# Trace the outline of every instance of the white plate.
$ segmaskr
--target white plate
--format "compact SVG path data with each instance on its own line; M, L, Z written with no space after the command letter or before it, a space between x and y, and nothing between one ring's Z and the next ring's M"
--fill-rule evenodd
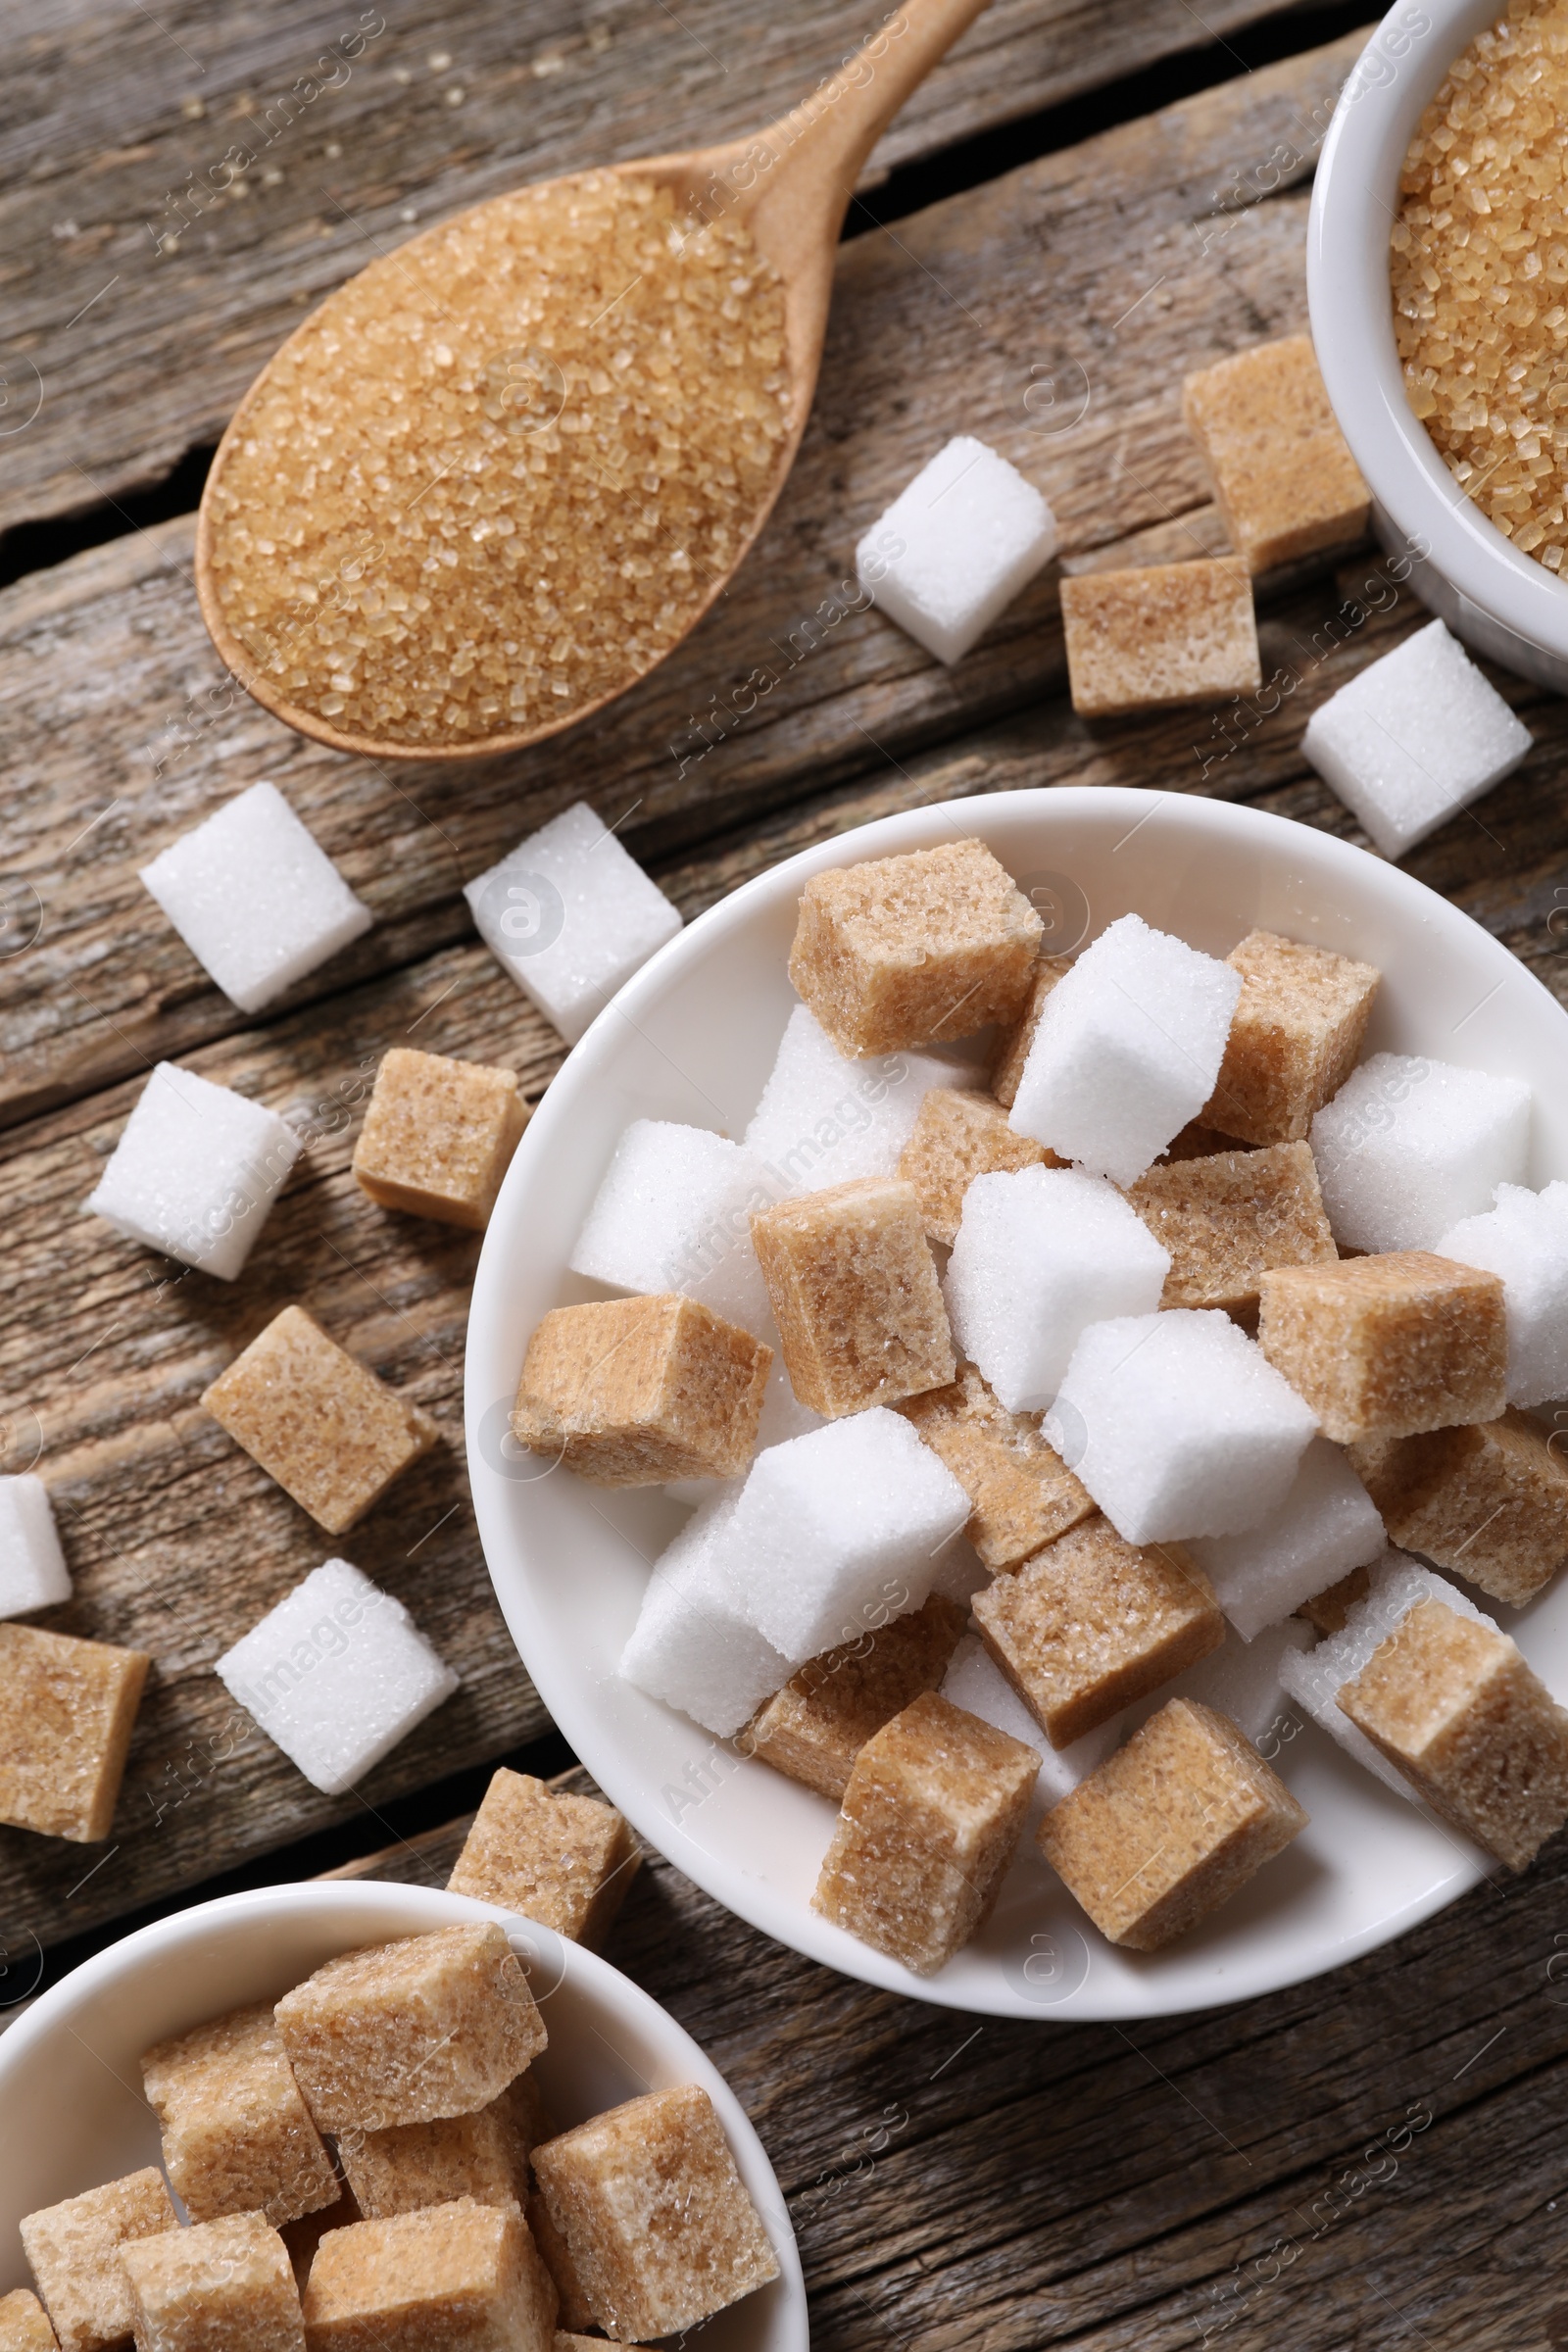
M135 1933L84 1964L32 2005L0 2041L0 2293L30 2283L16 2226L25 2214L160 2160L159 2127L141 2094L140 2056L150 2045L232 2007L279 1996L339 1952L469 1920L495 1918L506 1927L542 2009L550 2043L535 2065L551 2113L564 2128L647 2090L691 2083L707 2089L780 2262L781 2278L706 2325L701 2341L714 2352L808 2352L806 2299L798 2254L777 2180L742 2107L697 2044L652 1998L602 1959L549 1931L446 1890L364 1882L315 1882L238 1894L194 1907Z
M813 1915L808 1902L833 1823L829 1802L731 1748L621 1681L614 1670L655 1556L682 1519L658 1492L598 1490L506 1446L506 1425L529 1335L550 1306L604 1293L563 1272L578 1228L624 1126L644 1115L743 1132L795 999L785 973L800 889L810 873L978 834L1055 920L1051 944L1074 948L1129 909L1219 956L1256 925L1367 959L1385 974L1367 1044L1524 1077L1536 1096L1530 1183L1568 1174L1568 1016L1508 950L1404 872L1328 835L1278 817L1202 799L1108 788L1006 793L900 814L816 846L736 892L664 948L603 1012L550 1088L514 1157L489 1229L476 1278L466 1365L468 1462L479 1529L500 1605L543 1699L579 1757L641 1834L711 1895L769 1936L853 1977L919 1998L994 2015L1129 2019L1176 2013L1264 1992L1330 1969L1389 1939L1468 1888L1491 1865L1367 1777L1310 1725L1283 1748L1278 1765L1313 1818L1307 1832L1205 1926L1156 1956L1120 1953L1103 1941L1033 1852L1019 1856L987 1931L934 1979L921 1979ZM1509 1623L1536 1668L1568 1694L1568 1590L1560 1586Z

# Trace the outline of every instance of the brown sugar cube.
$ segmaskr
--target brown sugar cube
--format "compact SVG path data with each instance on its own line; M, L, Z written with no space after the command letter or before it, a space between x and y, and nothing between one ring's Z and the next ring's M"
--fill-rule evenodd
M452 1927L335 1957L277 2003L274 2015L297 2079L318 2128L336 2132L351 2126L369 2131L472 2112L491 2103L546 2044L546 2032L524 1977L499 1924L477 1923Z
M996 1021L1015 1021L1027 996L1043 929L1042 919L989 850L975 838L819 873L805 884L788 970L795 988L842 1054L855 1057L961 1038Z
M964 1364L952 1385L904 1401L897 1408L964 1488L973 1509L964 1532L986 1568L994 1573L1009 1570L1094 1512L1096 1506L1086 1489L1039 1434L1037 1416L1012 1413L1003 1406L975 1367Z
M1063 577L1061 601L1072 704L1081 716L1101 716L1210 701L1258 690L1261 674L1250 583L1244 564L1230 557Z
M558 2329L554 2339L554 2352L601 2352L605 2338ZM639 2348L633 2346L629 2352L639 2352Z
M1351 1447L1350 1460L1382 1517L1391 1542L1462 1575L1488 1595L1509 1605L1522 1605L1545 1586L1568 1559L1568 1473L1537 1423L1512 1408L1499 1419Z
M864 1742L922 1692L937 1690L965 1627L965 1611L941 1594L933 1594L922 1606L811 1660L761 1708L739 1740L744 1752L756 1755L784 1774L841 1803L856 1759Z
M1071 958L1061 956L1041 955L1033 967L1029 993L1020 1018L1004 1033L989 1076L992 1095L1006 1110L1011 1108L1046 1001L1055 986L1071 967ZM1055 1154L1046 1152L1047 1165L1054 1163Z
M1442 1816L1516 1870L1524 1869L1568 1817L1568 1713L1554 1701L1508 1637L1431 1598L1412 1607L1356 1677L1338 1692L1338 1705Z
M1338 1263L1338 1252L1323 1204L1315 1163L1304 1142L1180 1159L1152 1169L1127 1189L1126 1199L1173 1260L1159 1300L1162 1308L1222 1309L1243 1321L1256 1320L1259 1278L1269 1268L1286 1265Z
M1155 1164L1166 1165L1194 1158L1212 1157L1223 1152L1250 1148L1234 1139L1197 1122L1191 1122L1179 1131Z
M778 2261L737 2169L709 2095L698 2086L679 2086L636 2097L548 2141L534 2152L539 2191L564 2238L596 2324L620 2342L664 2336L695 2326L779 2276Z
M205 1393L201 1402L224 1430L328 1533L341 1534L356 1524L400 1474L434 1444L439 1433L428 1417L332 1341L302 1308L290 1304L271 1321Z
M899 1161L897 1176L913 1187L926 1233L930 1239L950 1248L956 1237L966 1187L980 1173L1014 1170L1035 1164L1062 1165L1054 1152L1012 1129L1005 1113L989 1095L933 1088L922 1099L913 1129Z
M565 2238L557 2228L542 2196L535 2189L526 2206L526 2217L534 2242L556 2287L559 2299L558 2320L569 2330L592 2328L596 2320L575 2271Z
M1102 1765L1047 1815L1038 1832L1038 1847L1102 1935L1112 1943L1136 1951L1152 1951L1186 1931L1231 1896L1306 1826L1308 1815L1246 1738L1224 1715L1197 1702L1173 1698Z
M379 2219L468 2198L482 2204L525 2206L529 2190L529 2159L536 2140L548 2136L540 2094L530 2073L525 2073L489 2104L473 2113L370 2132L348 2130L337 2133L338 2155L363 2218Z
M833 1419L952 1383L955 1371L951 1332L914 1188L896 1178L873 1177L831 1187L753 1214L750 1229L777 1323L783 1359L797 1398Z
M1343 1631L1351 1609L1367 1598L1370 1592L1370 1569L1363 1566L1351 1571L1346 1576L1307 1600L1295 1612L1296 1616L1313 1625L1320 1634L1331 1635Z
M1274 1268L1260 1275L1258 1340L1265 1355L1312 1407L1324 1435L1339 1444L1406 1436L1457 1424L1497 1419L1506 1405L1506 1337L1503 1286L1499 1277L1418 1250L1361 1256L1333 1265Z
M558 2297L520 2211L463 2200L335 2230L321 2240L303 2298L306 2340L312 2352L553 2352Z
M79 1842L94 1842L109 1836L137 1710L152 1659L145 1653L9 1622L0 1624L0 1822Z
M300 2297L284 2241L262 2213L238 2214L150 2237L122 2249L122 2261L129 2283L137 2352L307 2352Z
M1175 1544L1138 1547L1124 1541L1105 1517L1096 1515L1048 1545L1012 1575L1000 1577L972 1601L973 1616L987 1649L1031 1708L1054 1749L1070 1743L1212 1652L1224 1641L1225 1623L1208 1578Z
M121 2246L179 2226L161 2173L149 2167L24 2218L20 2224L21 2241L63 2352L103 2352L128 2344L132 2330L130 2287L121 2260Z
M0 2352L59 2352L57 2337L38 2300L27 2290L17 2290L0 2297Z
M1229 537L1253 574L1326 548L1347 545L1365 534L1370 497L1334 416L1309 336L1301 334L1258 345L1184 377L1183 419L1204 457Z
M529 1450L554 1457L589 1482L613 1487L656 1484L678 1478L739 1475L754 1449L773 1350L700 1303L675 1293L556 1308L544 1317L530 1340L512 1419L513 1433Z
M538 1921L569 1938L597 1948L611 1925L641 1863L641 1851L622 1815L599 1799L551 1789L543 1781L503 1768L493 1775L447 1886L455 1891Z
M513 1070L394 1047L381 1059L353 1160L353 1171L364 1192L383 1205L472 1230L484 1230L528 1115Z
M1306 1139L1314 1113L1338 1092L1355 1062L1381 979L1375 967L1338 954L1254 929L1225 958L1243 981L1214 1092L1200 1116L1224 1134L1257 1146Z
M279 2232L288 2251L298 2287L302 2294L315 2256L323 2236L332 2230L346 2227L364 2218L352 2191L345 2186L333 2205L280 2226Z
M165 2165L172 2184L196 2224L259 2210L274 2227L335 2204L340 2190L335 2170L297 2084L270 2003L235 2010L148 2050L141 2061L145 2094L160 2122Z

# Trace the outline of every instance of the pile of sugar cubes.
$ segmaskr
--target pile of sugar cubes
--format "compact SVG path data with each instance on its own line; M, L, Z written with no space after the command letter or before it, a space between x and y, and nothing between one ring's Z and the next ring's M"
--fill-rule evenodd
M517 2352L561 2352L589 2328L633 2344L693 2328L779 2277L779 2263L705 2089L684 2084L653 2091L561 2129L533 2066L547 2045L546 2025L502 1927L480 1921L341 1954L281 1998L220 2014L148 2050L140 2061L145 2097L160 2126L163 2161L25 2216L20 2231L37 2290L0 2297L0 2342L74 2352L232 2345L258 2352L428 2352L435 2344L481 2344Z
M530 1337L512 1419L518 1442L593 1485L664 1487L692 1514L657 1562L618 1665L625 1679L835 1807L813 1903L826 1919L923 1975L939 1970L976 1930L1024 1833L1112 1942L1152 1951L1207 1915L1298 1835L1307 1815L1260 1748L1295 1700L1386 1784L1515 1866L1568 1819L1568 1716L1480 1602L1523 1604L1568 1560L1568 1474L1530 1408L1568 1392L1568 1184L1529 1191L1530 1090L1511 1077L1363 1046L1381 976L1350 956L1254 929L1221 959L1124 912L1072 960L1042 953L1042 919L989 849L975 839L816 873L804 889L788 973L800 998L739 1139L643 1117L620 1137L569 1260L604 1296L548 1312Z

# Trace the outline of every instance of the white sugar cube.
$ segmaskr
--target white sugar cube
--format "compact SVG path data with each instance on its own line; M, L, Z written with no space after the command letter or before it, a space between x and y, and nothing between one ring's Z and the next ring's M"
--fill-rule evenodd
M264 781L254 785L172 845L140 871L140 878L210 977L242 1011L256 1012L369 928L373 918L274 785Z
M1302 741L1303 754L1386 856L1396 859L1508 774L1531 748L1531 734L1440 619L1432 622L1340 689L1313 714Z
M232 1091L172 1064L160 1063L152 1073L92 1194L81 1205L128 1238L227 1281L237 1278L300 1149L301 1139L281 1117Z
M460 1686L457 1678L417 1629L403 1605L344 1559L332 1558L316 1570L216 1662L216 1670L232 1696L318 1790L331 1796L347 1791Z
M647 1293L678 1292L697 1299L758 1337L773 1329L767 1290L751 1240L750 1215L769 1204L774 1197L760 1161L743 1147L703 1129L641 1118L623 1133L570 1255L571 1270L628 1291Z
M1340 1447L1316 1437L1304 1451L1294 1483L1279 1509L1247 1533L1195 1539L1188 1548L1208 1575L1221 1607L1244 1642L1252 1642L1263 1630L1291 1617L1302 1603L1351 1572L1379 1558L1387 1544L1383 1524L1373 1502Z
M639 1688L684 1713L719 1737L729 1738L789 1679L797 1663L778 1651L743 1613L730 1581L715 1566L719 1543L733 1521L740 1496L740 1481L730 1481L696 1514L657 1561L635 1627L619 1661L620 1674Z
M1258 1526L1284 1504L1317 1424L1311 1410L1249 1339L1219 1310L1171 1310L1094 1324L1083 1333L1043 1432L1126 1541L1139 1544L1235 1533Z
M29 1473L0 1477L0 1620L57 1604L72 1597L72 1582L61 1547L47 1491L38 1476Z
M1090 1323L1156 1310L1171 1258L1120 1193L1105 1179L1077 1170L1033 1166L1021 1170L981 1174L968 1186L944 1286L956 1343L1010 1411L1041 1410L1054 1398L1080 1335Z
M1068 1158L1124 1186L1137 1180L1208 1101L1217 1078L1242 982L1228 965L1128 914L1115 921L1083 953L1046 1000L1010 1112L1011 1126Z
M856 1179L893 1174L914 1126L921 1099L933 1087L961 1085L973 1070L952 1058L906 1052L856 1061L842 1057L808 1008L801 1004L792 1013L757 1109L744 1135L745 1148L761 1163L777 1198L791 1198Z
M1228 1718L1254 1744L1262 1740L1287 1710L1287 1696L1281 1679L1285 1657L1309 1650L1313 1638L1310 1626L1292 1617L1247 1642L1231 1627L1221 1647L1165 1685L1150 1698L1128 1712L1122 1729L1129 1734L1172 1698L1183 1698L1211 1707Z
M858 578L881 610L946 664L959 660L1055 552L1057 532L1053 511L1039 490L994 450L969 435L950 440L861 537L856 555Z
M478 931L497 958L570 1046L576 1043L616 989L682 928L681 914L588 806L579 802L553 819L464 889Z
M1518 1184L1524 1176L1529 1145L1531 1094L1524 1082L1421 1057L1380 1053L1361 1065L1313 1119L1310 1143L1332 1230L1341 1246L1371 1252L1430 1248L1453 1224L1490 1206L1498 1184Z
M1036 1749L1042 1763L1036 1786L1036 1801L1053 1806L1092 1774L1118 1745L1120 1717L1100 1725L1060 1750L1054 1749L1029 1707L975 1636L965 1634L956 1646L940 1690L943 1697Z
M1512 1184L1499 1185L1493 1210L1454 1223L1431 1245L1437 1254L1498 1274L1503 1280L1508 1348L1508 1398L1521 1407L1568 1396L1568 1183L1556 1181L1538 1194Z

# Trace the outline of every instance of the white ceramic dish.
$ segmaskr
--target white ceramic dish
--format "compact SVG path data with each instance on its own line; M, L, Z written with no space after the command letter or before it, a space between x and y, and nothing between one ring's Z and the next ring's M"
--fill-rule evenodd
M541 1928L445 1890L363 1882L315 1882L238 1894L192 1908L133 1934L88 1962L36 2001L0 2041L0 2293L30 2283L16 2226L26 2213L159 2160L158 2124L141 2095L138 2058L153 2043L233 2006L278 1996L341 1951L473 1919L496 1918L507 1928L540 2003L550 2039L536 2066L551 2111L564 2127L647 2090L693 2082L707 2089L779 2258L781 2278L708 2324L701 2340L716 2352L808 2352L808 2334L801 2268L782 2194L761 2145L734 2095L693 2040L654 2000L602 1959Z
M1400 171L1417 123L1454 59L1500 13L1499 0L1398 0L1379 24L1343 92L1317 164L1308 231L1307 285L1313 341L1334 410L1374 499L1374 524L1385 547L1397 557L1419 557L1408 574L1411 587L1457 634L1479 652L1555 691L1568 693L1568 586L1512 545L1461 491L1406 399L1395 336L1389 264Z
M1313 1818L1308 1832L1205 1927L1159 1956L1121 1954L1101 1939L1040 1860L1021 1855L986 1932L934 1980L921 1980L813 1915L808 1902L834 1819L829 1802L726 1746L620 1680L614 1669L654 1558L681 1517L658 1492L596 1490L514 1450L504 1434L528 1337L550 1306L601 1293L563 1272L578 1227L624 1125L648 1114L740 1133L754 1107L794 1000L785 967L804 879L826 867L978 834L1055 919L1054 940L1071 949L1130 909L1218 955L1255 925L1368 958L1386 974L1367 1044L1521 1075L1536 1090L1532 1183L1568 1173L1568 1016L1506 949L1401 870L1319 831L1214 801L1108 788L1006 793L897 815L815 847L736 892L662 951L600 1017L549 1090L514 1158L488 1232L475 1285L466 1362L467 1453L480 1533L500 1604L543 1698L579 1756L642 1834L717 1899L778 1940L870 1984L971 2011L1021 2016L1134 2018L1200 2008L1303 1980L1382 1943L1473 1885L1485 1861L1379 1787L1309 1725L1281 1751L1279 1765ZM1568 1696L1568 1581L1521 1615L1517 1635L1527 1654Z

